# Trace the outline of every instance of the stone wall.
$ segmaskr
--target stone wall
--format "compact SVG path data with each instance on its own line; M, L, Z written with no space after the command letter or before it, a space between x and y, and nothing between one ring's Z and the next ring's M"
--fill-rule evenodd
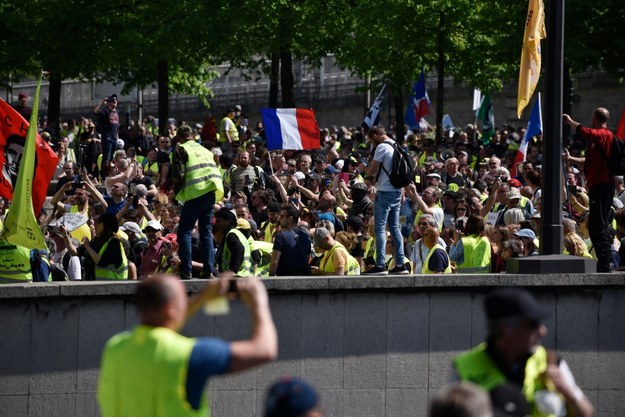
M208 387L214 416L261 416L265 390L272 381L284 374L300 376L312 382L321 392L327 416L426 416L427 399L450 379L450 358L484 340L485 324L482 312L482 298L493 286L512 285L527 286L551 312L546 324L550 331L544 345L556 349L569 363L580 385L596 407L598 417L624 416L625 410L625 275L590 275L512 275L415 277L282 279L267 280L272 311L279 331L280 347L279 361L245 373L212 379ZM131 299L137 283L94 282L9 285L0 286L0 416L77 416L98 416L95 396L101 350L108 337L138 323ZM201 314L193 318L184 333L195 336L215 335L232 341L249 336L250 322L243 306L235 302L229 317L211 317ZM194 279L186 284L192 293L205 283Z

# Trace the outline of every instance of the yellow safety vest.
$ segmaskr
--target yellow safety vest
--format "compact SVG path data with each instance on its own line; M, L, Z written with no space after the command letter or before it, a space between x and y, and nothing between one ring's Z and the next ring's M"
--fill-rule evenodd
M467 236L461 238L463 244L464 254L464 262L460 265L458 265L458 273L490 273L491 253L491 247L488 238L484 236L474 237L476 236Z
M220 129L219 142L223 143L228 141L227 137L226 132L225 130L222 130L222 128L226 119L231 120L227 116L222 119L222 120L220 124ZM233 121L232 124L232 128L228 131L233 138L233 141L239 139L238 136L238 131L236 128L236 124L235 126Z
M264 242L273 242L273 234L277 226L273 224L268 221L265 222L261 223L261 230L264 230L264 234L263 239Z
M429 270L428 265L430 259L432 255L435 251L437 249L442 249L445 254L447 258L447 268L442 272L447 274L452 272L450 259L443 247L439 244L436 244L429 252L422 266L422 273L425 274L433 274L437 273L437 272Z
M239 270L240 271L235 271L237 276L244 277L248 277L252 275L251 253L249 241L245 237L238 229L234 228L228 232L224 238L224 241L231 234L235 234L243 246L244 250L244 254L243 261ZM231 252L226 242L225 241L222 255L221 272L230 270Z
M454 365L460 379L464 381L469 381L474 383L489 391L507 382L506 378L486 351L486 344L482 343L470 351L461 354L454 359ZM522 391L532 410L532 417L546 417L550 415L540 413L536 408L534 395L537 391L546 389L544 377L548 364L547 357L547 351L543 346L539 346L534 354L528 358L525 368L525 376Z
M4 241L0 241L0 283L17 283L32 282L32 274L30 262L30 250L22 246L13 244L3 240Z
M360 267L358 261L354 257L350 255L346 248L338 242L336 242L331 249L325 252L320 264L320 269L322 272L333 273L334 271L334 265L332 261L332 255L335 250L343 251L347 256L345 271L344 275L354 276L356 275L360 275Z
M271 258L273 250L273 243L264 241L254 240L250 240L250 248L251 252L258 251L260 252L261 258L258 264L253 263L253 276L268 277L269 275L269 270Z
M102 256L105 252L107 248L109 243L114 240L118 243L121 251L122 261L121 265L117 267L113 265L104 266L104 267L96 265L95 269L96 279L109 280L128 280L128 263L126 255L121 242L117 238L113 237L107 241L99 251L99 255Z
M193 410L186 397L186 382L190 357L195 341L164 327L153 327L140 325L134 328L132 332L126 332L116 335L108 341L103 352L97 398L100 405L102 417L132 416L137 417L205 417L209 415L209 407L205 392L202 392L199 410Z
M193 141L188 141L179 145L185 150L188 156L184 181L184 188L176 195L176 199L183 202L188 201L201 196L211 191L215 191L215 202L220 201L223 197L224 191L221 173L215 163L213 153L202 146Z

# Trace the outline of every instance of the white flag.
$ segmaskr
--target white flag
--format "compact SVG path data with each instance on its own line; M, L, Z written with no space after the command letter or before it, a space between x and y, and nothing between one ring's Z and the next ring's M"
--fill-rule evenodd
M472 110L475 111L479 109L481 105L482 96L481 95L481 91L475 87L473 97L473 101Z

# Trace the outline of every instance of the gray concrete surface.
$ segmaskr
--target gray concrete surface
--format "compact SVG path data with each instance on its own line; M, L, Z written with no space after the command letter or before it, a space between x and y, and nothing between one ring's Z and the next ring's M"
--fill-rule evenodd
M494 286L512 285L527 286L549 309L547 346L556 349L569 362L578 382L595 406L599 417L625 416L625 275L621 274L568 275L454 275L439 277L290 278L266 280L272 309L280 337L279 361L245 373L212 379L208 387L214 416L261 416L265 392L271 382L283 374L300 376L310 381L320 390L327 416L425 416L428 399L450 379L450 358L484 340L485 326L481 304L485 294ZM88 283L60 283L0 286L0 417L97 416L96 393L99 361L103 345L110 336L138 323L131 298L137 283L92 282ZM192 319L184 331L189 336L213 335L230 340L247 338L251 325L243 306L235 301L228 317L211 317L200 314ZM206 283L193 279L186 284L190 292L196 291Z

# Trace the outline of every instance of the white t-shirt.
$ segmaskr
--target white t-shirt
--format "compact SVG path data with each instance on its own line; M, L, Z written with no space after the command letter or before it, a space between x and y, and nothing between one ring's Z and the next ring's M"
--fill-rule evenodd
M400 190L392 185L386 171L391 171L393 164L393 158L394 150L391 139L381 143L376 148L373 159L379 162L385 169L380 168L376 186L377 191L396 191Z

